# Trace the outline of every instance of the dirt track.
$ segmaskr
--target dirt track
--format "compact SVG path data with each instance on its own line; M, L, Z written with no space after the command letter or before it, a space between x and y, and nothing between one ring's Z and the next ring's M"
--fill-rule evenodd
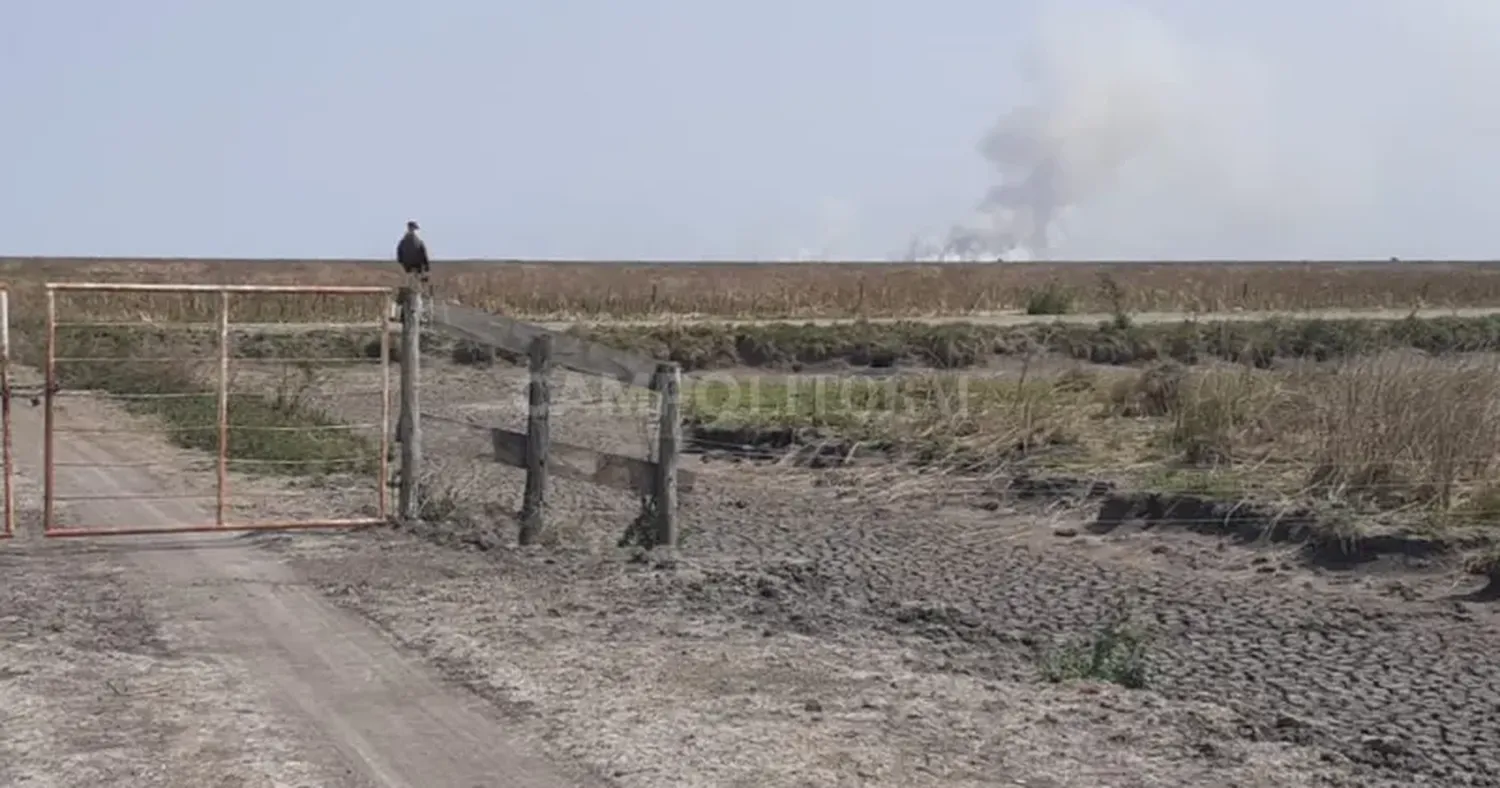
M6 785L239 786L522 786L539 788L594 784L577 774L565 775L516 745L486 703L431 676L420 662L405 657L365 622L334 607L276 557L235 536L170 536L104 543L40 544L33 537L3 547L0 668L0 764ZM156 437L58 435L58 489L121 500L79 501L63 513L69 523L103 528L211 523L211 508L182 498L123 500L132 496L204 494L212 490L208 475L185 472L186 458ZM20 409L15 420L23 511L34 535L41 446L40 410ZM58 421L73 429L128 424L132 419L97 401L69 399ZM103 465L154 462L152 468Z

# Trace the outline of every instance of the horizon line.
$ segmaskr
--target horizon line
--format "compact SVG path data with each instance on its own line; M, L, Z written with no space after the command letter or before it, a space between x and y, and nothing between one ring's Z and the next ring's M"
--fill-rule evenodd
M478 265L635 266L844 266L1004 266L1017 267L1096 266L1211 265L1241 266L1374 265L1497 265L1500 259L1450 258L1248 258L1088 259L1009 261L873 260L847 259L805 260L764 260L700 258L614 259L608 258L471 258L433 259L434 264ZM0 264L42 263L67 264L90 263L134 263L157 264L184 263L217 264L395 264L394 259L350 257L250 257L89 255L0 255Z

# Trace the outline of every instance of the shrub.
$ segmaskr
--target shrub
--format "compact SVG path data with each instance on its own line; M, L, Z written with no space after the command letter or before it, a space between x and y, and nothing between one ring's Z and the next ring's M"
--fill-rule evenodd
M1050 281L1041 287L1026 291L1025 300L1025 312L1029 315L1062 315L1072 313L1075 300L1074 292L1055 281Z
M1122 618L1104 623L1088 639L1068 641L1057 646L1042 655L1040 667L1043 678L1053 683L1075 680L1094 680L1110 682L1129 689L1142 689L1149 685L1149 668L1146 657L1147 640L1143 634Z

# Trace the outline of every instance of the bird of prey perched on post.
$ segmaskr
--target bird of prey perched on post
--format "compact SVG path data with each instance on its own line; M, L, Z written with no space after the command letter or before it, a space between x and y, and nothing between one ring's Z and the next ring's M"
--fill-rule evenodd
M407 221L407 230L397 246L397 259L403 269L409 276L416 275L425 283L429 275L430 265L427 250L424 242L418 235L419 225L414 221Z

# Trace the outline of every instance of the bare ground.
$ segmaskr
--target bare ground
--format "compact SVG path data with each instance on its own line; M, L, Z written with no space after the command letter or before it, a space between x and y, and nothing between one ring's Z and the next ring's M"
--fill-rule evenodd
M230 786L357 785L336 780L334 759L305 751L296 728L281 721L273 699L259 689L233 654L216 653L192 625L162 606L163 595L130 559L136 545L72 543L39 545L34 537L41 524L40 431L35 428L36 413L17 412L17 540L0 548L4 580L0 585L0 784L23 786ZM139 443L134 460L171 462L173 451L150 439ZM82 402L65 421L73 426L121 423L97 420L96 405ZM77 523L78 511L63 511L64 518Z
M413 740L381 743L405 752L433 740L399 724L408 717L392 679L424 681L406 668L342 689L331 715L300 709L295 696L327 689L268 681L265 668L297 674L298 664L268 654L273 629L262 620L237 641L222 629L240 608L289 603L317 608L305 593L315 588L489 701L479 724L504 724L504 738L476 746L544 752L568 780L623 786L1108 786L1500 785L1500 705L1497 620L1490 608L1450 599L1451 577L1432 571L1393 578L1311 573L1274 551L1252 553L1188 538L1070 536L1069 525L1018 511L984 512L932 497L890 494L911 480L898 474L850 488L838 476L710 462L685 508L689 544L676 558L639 560L612 545L637 508L628 496L558 479L548 494L560 546L521 551L511 545L522 474L485 462L485 438L461 421L520 426L522 374L433 365L423 386L426 420L432 494L461 496L453 519L418 533L305 534L234 540L232 561L135 541L106 546L9 544L0 550L7 574L0 595L0 783L20 785L405 785L364 767L346 726L384 726ZM1034 657L1056 637L1087 634L1121 601L1143 616L1153 632L1151 688L1134 692L1102 684L1055 686L1038 682ZM274 517L367 512L373 496L325 479L320 485L236 477L241 512ZM554 438L615 451L642 451L649 437L644 415L587 405L591 392L563 387ZM201 458L146 438L96 457L148 458L170 469L152 484L202 494ZM378 401L340 399L340 390L368 389L373 370L350 370L313 393L351 421L368 421ZM69 403L70 425L133 424L103 402ZM35 459L21 456L23 511L35 520ZM455 781L436 769L417 785L512 785L507 778ZM18 446L35 448L34 417L18 414ZM461 761L463 749L427 756Z
M1500 634L1492 609L1452 598L1458 579L1433 567L1396 576L1343 575L1310 571L1279 551L1248 551L1188 537L1078 536L1074 525L1019 511L984 512L931 496L891 494L912 480L897 474L855 488L833 475L717 463L690 465L704 478L685 500L687 548L674 558L640 560L612 545L637 510L634 499L596 487L555 478L548 497L559 546L524 550L512 546L522 474L486 461L486 438L461 421L521 428L523 375L510 368L483 371L438 364L424 370L425 447L433 496L455 495L462 503L449 520L414 534L390 531L333 537L279 537L265 540L305 577L495 703L554 758L585 763L618 786L1029 785L1092 786L1500 785L1500 664L1494 657ZM1059 637L1088 635L1121 603L1143 618L1151 631L1152 687L1138 692L1097 684L1054 686L1037 681L1036 657ZM553 439L642 454L650 435L644 413L599 407L576 379L562 382ZM371 370L326 380L318 398L356 421L374 404L338 401L339 388L369 388Z
M366 623L332 605L280 560L240 538L222 535L123 538L114 542L38 542L40 420L38 410L22 408L15 418L22 537L0 549L5 572L0 599L0 784L35 786L356 786L594 785L588 772L545 763L509 734L488 704L430 675L420 661L405 657ZM171 448L145 423L94 397L68 398L59 411L59 429L90 431L58 434L58 492L85 497L61 508L61 523L101 527L202 524L212 512L186 496L211 495L213 475L201 471L202 458ZM295 484L238 477L233 488L247 499L238 512L278 520L312 508ZM337 509L346 495L324 496L316 508Z

